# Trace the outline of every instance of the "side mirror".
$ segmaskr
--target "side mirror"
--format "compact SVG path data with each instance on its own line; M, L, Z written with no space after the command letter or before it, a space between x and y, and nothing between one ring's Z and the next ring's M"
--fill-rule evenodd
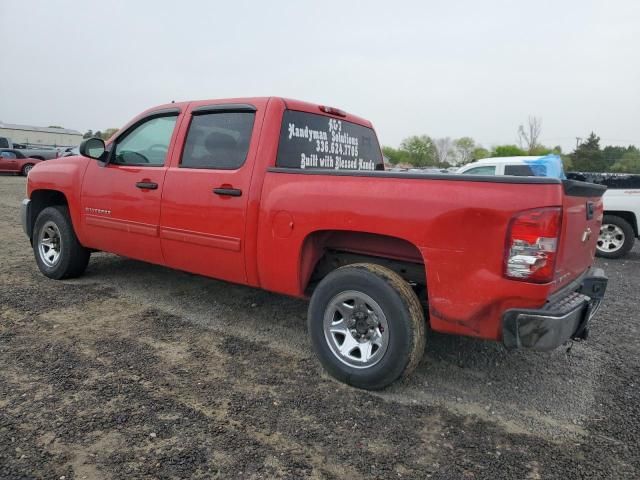
M104 140L97 138L90 138L81 142L79 149L80 154L93 159L100 160L106 149Z

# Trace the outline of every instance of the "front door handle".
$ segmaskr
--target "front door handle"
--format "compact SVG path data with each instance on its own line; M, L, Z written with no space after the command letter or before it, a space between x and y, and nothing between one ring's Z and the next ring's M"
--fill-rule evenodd
M223 196L227 196L240 197L242 194L242 190L233 188L224 188L220 187L222 188L215 188L213 189L213 193Z
M155 190L158 188L158 184L154 182L148 182L142 181L144 182L138 182L136 183L136 187L142 189Z

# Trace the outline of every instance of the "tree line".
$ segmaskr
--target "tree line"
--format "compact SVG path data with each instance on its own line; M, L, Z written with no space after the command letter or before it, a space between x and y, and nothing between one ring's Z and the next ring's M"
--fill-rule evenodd
M541 144L539 140L542 129L542 120L537 117L529 117L527 124L518 126L518 144L506 144L494 146L490 149L485 148L471 137L451 138L433 138L427 135L416 135L405 138L398 148L383 146L383 153L392 165L407 165L417 167L428 167L447 168L453 166L459 166L488 157L499 157L556 154L561 156L566 171L640 173L640 149L633 145L625 147L608 145L603 148L600 145L600 138L593 132L570 153L564 153L560 146L549 147Z

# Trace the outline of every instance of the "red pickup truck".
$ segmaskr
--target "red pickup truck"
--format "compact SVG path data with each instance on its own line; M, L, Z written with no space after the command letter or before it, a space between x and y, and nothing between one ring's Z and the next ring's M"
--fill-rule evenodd
M247 98L165 104L140 114L105 144L101 139L85 140L78 155L37 164L28 177L28 197L22 204L22 221L42 273L54 280L82 275L92 251L103 251L292 296L309 298L308 327L313 346L324 367L338 379L360 388L380 389L413 370L424 352L426 323L435 331L502 341L507 348L552 349L569 340L586 338L588 324L603 296L608 281L601 269L591 269L602 215L603 186L554 178L400 173L386 172L376 134L368 121L335 108L280 98Z

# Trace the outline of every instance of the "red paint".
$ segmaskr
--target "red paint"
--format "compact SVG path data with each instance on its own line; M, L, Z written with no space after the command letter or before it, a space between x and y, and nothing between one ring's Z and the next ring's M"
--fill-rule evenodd
M179 269L303 298L307 281L325 247L425 264L431 326L434 330L500 340L501 318L507 308L541 307L550 294L569 283L590 266L594 254L597 229L587 243L579 240L587 224L584 214L584 201L593 200L597 210L591 228L596 229L603 213L600 198L566 197L560 184L520 184L350 176L310 175L267 172L275 163L284 108L319 114L319 105L277 98L247 98L170 104L156 107L181 109L164 166L156 167L106 166L84 157L66 157L37 166L29 175L28 194L40 189L58 190L66 196L78 238L86 246ZM245 164L237 170L180 169L179 164L193 108L217 103L250 104L256 107L255 123ZM554 282L540 284L506 279L503 270L507 230L514 216L525 210L554 206L563 209ZM241 189L242 196L220 196L213 193L213 188ZM370 122L347 113L342 119L370 127ZM136 182L157 182L157 190L137 189ZM95 213L92 209L102 209L110 213Z

